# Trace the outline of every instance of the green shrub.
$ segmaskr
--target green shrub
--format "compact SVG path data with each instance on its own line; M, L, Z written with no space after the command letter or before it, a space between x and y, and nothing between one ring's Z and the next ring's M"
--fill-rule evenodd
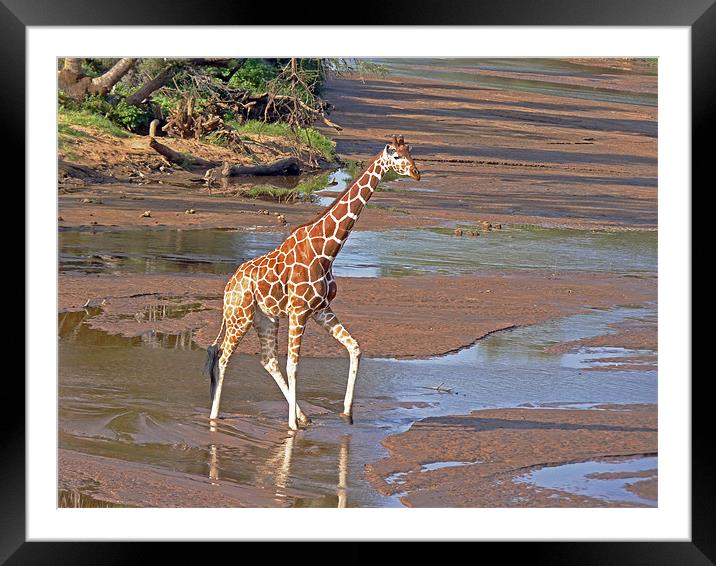
M109 116L112 121L128 130L135 132L148 128L149 124L153 118L153 114L150 109L128 104L125 100L121 100L114 106L112 111Z
M243 65L232 77L228 83L230 87L245 90L255 94L266 92L268 82L277 76L278 72L276 68L254 59L248 59Z
M105 118L111 122L129 131L135 132L146 129L153 118L153 114L150 108L131 105L127 103L124 99L120 99L114 104L108 99L99 95L89 95L79 104L70 105L74 111L91 115L95 115L99 118ZM85 124L88 125L94 125L107 132L107 128L98 121L97 124ZM85 121L90 120L86 116Z
M166 118L176 106L180 102L180 98L175 96L171 96L164 94L160 92L156 92L152 94L152 101L158 105L161 109L163 116Z

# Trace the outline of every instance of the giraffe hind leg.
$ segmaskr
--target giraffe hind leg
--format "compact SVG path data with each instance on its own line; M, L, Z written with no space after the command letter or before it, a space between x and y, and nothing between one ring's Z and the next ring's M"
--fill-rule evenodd
M278 339L277 335L279 326L278 320L272 320L257 308L254 320L254 326L259 338L261 349L261 364L264 368L273 378L287 401L289 400L289 391L284 377L280 369L277 352L278 352ZM299 422L304 426L309 424L310 420L302 411L296 402L296 414Z
M239 288L226 293L224 300L224 319L226 330L221 347L213 355L218 355L218 361L212 367L212 377L218 365L218 374L211 386L212 404L210 415L210 419L218 418L221 393L226 368L229 359L254 320L254 302L253 295L248 286L243 285Z

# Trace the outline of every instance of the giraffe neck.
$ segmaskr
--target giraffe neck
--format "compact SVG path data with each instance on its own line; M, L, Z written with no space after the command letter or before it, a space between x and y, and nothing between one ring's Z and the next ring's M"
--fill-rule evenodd
M323 255L331 261L336 257L352 230L357 219L375 190L388 168L382 157L382 154L378 154L356 179L348 189L314 224L310 230L311 236L322 236L325 240Z

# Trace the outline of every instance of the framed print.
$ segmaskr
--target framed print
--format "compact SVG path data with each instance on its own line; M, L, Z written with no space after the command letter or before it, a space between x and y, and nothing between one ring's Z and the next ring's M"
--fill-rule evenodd
M537 12L521 2L492 6L392 6L384 20L359 17L353 26L301 21L269 26L251 9L237 17L229 5L90 5L69 1L46 6L8 2L2 7L6 86L3 102L14 139L26 138L26 365L23 409L7 408L3 465L6 509L0 557L8 563L126 561L140 541L476 541L525 542L505 548L507 556L557 563L710 563L714 555L710 451L700 383L691 380L691 183L703 173L710 129L716 10L706 2L550 6Z

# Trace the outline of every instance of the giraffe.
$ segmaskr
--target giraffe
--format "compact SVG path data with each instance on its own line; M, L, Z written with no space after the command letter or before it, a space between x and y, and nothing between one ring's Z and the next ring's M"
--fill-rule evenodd
M388 143L380 153L373 157L351 185L314 221L299 226L274 250L241 264L225 286L222 324L214 343L208 348L205 370L210 379L211 421L218 418L222 386L227 363L242 338L252 325L256 329L261 347L260 363L277 383L288 404L288 427L297 431L299 422L305 426L309 421L296 402L297 371L303 334L309 319L313 319L348 350L350 365L342 416L351 423L354 390L361 354L359 346L331 309L330 305L336 294L336 284L332 264L352 230L356 221L385 173L391 170L419 181L420 175L402 136L393 136L392 143ZM279 367L277 353L277 340L280 318L288 318L288 357L286 366L287 382ZM219 349L218 343L223 331L224 337Z

